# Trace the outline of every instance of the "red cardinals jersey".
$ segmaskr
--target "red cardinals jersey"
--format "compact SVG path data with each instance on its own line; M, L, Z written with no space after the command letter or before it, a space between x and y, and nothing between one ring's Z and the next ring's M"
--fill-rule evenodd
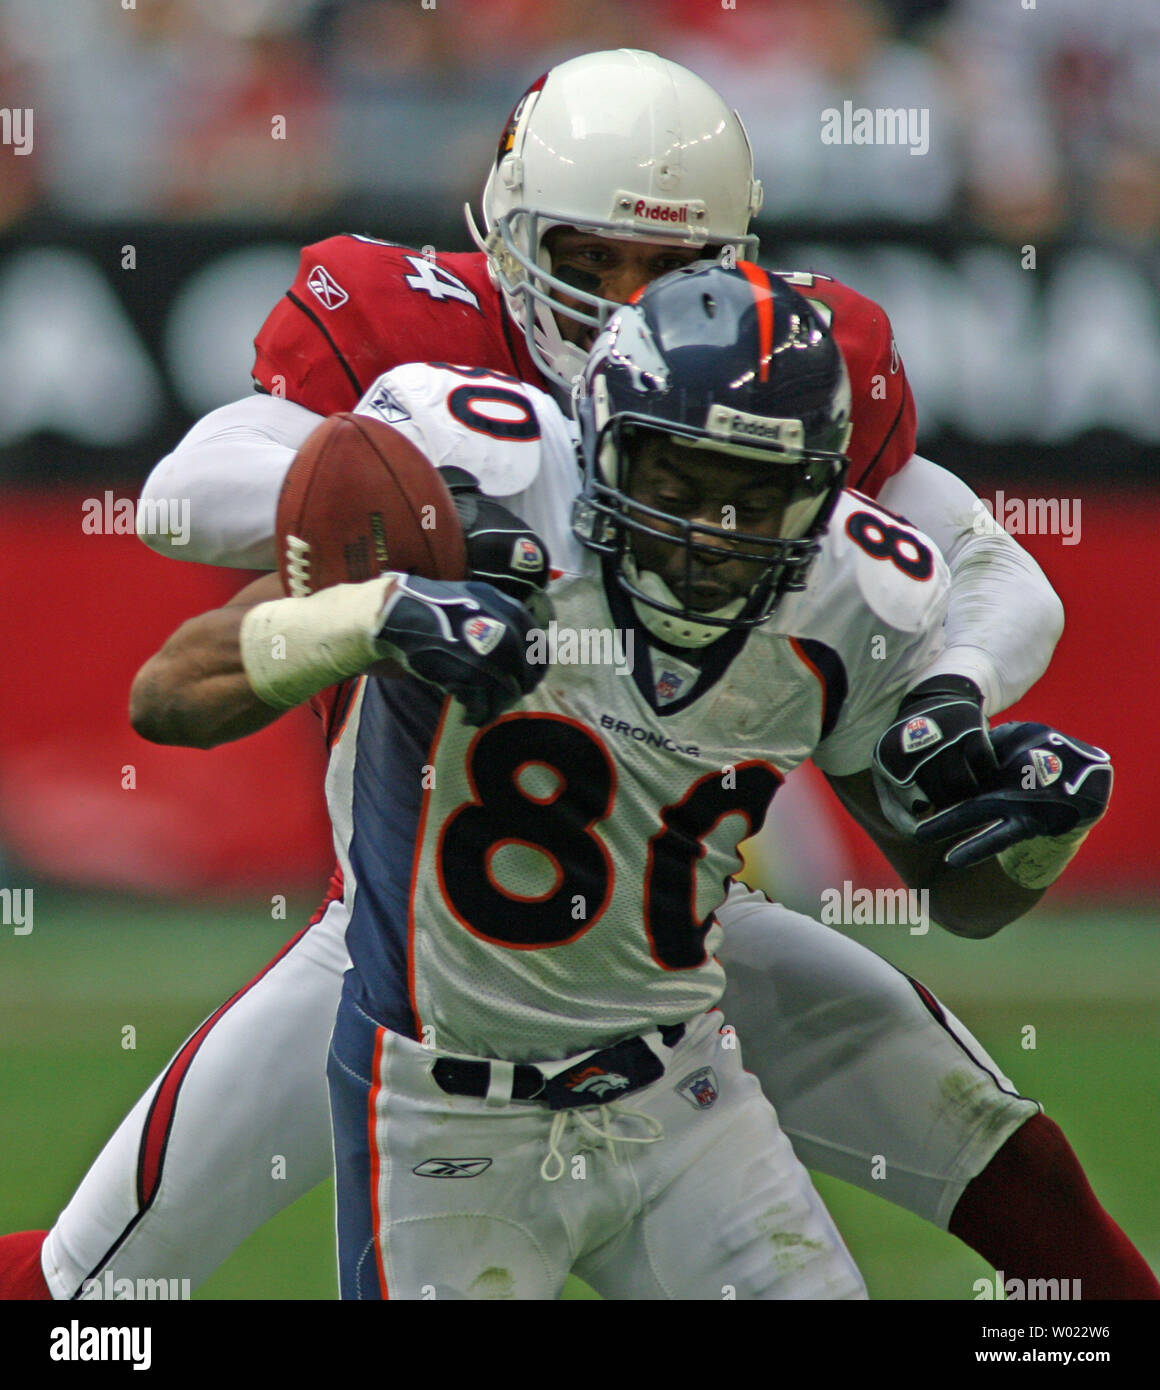
M489 276L486 257L479 252L427 256L408 248L360 236L340 235L303 248L296 281L271 313L255 338L254 382L269 394L285 397L323 416L352 409L376 377L396 366L415 361L445 361L497 370L541 386L545 384Z
M812 303L827 322L845 360L850 377L852 400L852 436L848 451L851 463L846 485L874 498L888 479L900 470L916 450L916 408L887 313L875 302L835 280L812 272L781 272L776 273Z
M479 252L430 255L370 238L342 234L302 249L297 279L257 334L254 379L260 388L323 415L352 409L374 379L384 372L407 362L446 361L507 373L544 388L547 384L530 357L522 334L509 317L501 293L491 284L485 255ZM848 485L872 496L908 461L915 449L916 409L886 313L879 305L835 280L813 273L777 272L820 309L843 353L851 379L853 419Z

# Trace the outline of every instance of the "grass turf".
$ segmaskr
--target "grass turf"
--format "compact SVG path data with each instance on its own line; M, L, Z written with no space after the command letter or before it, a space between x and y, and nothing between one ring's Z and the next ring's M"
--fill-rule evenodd
M37 888L33 931L24 937L0 927L0 1155L0 1231L49 1225L108 1134L190 1030L274 954L310 905L290 903L285 920L272 921L266 905L177 906ZM929 984L963 1018L1025 1093L1038 1097L1067 1132L1101 1198L1154 1266L1160 1266L1160 1206L1152 1161L1160 1139L1160 1028L1154 1003L1160 975L1160 922L1155 911L1124 907L1037 913L989 942L956 941L933 929L928 937L910 937L904 928L851 928L850 932ZM985 1263L953 1239L870 1194L821 1177L817 1181L877 1299L972 1299L974 1281L990 1274ZM323 1299L335 1296L332 1190L329 1184L313 1191L245 1242L194 1297L209 1299ZM566 1296L583 1297L585 1289L573 1280Z

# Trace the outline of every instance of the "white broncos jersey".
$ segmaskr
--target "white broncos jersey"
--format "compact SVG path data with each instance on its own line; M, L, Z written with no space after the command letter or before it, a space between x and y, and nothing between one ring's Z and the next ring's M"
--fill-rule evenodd
M944 564L923 536L857 494L843 493L805 591L787 596L767 624L706 648L699 669L652 646L625 596L604 582L599 557L581 547L569 527L580 478L569 426L549 396L528 385L475 370L409 365L382 376L358 407L405 432L436 464L460 463L536 530L551 551L555 626L531 637L550 667L537 689L482 730L465 724L460 706L417 679L359 681L330 763L328 793L351 919L348 935L358 1002L382 1024L445 1052L530 1061L562 1058L695 1016L717 1003L723 989L715 914L740 863L736 846L757 830L784 775L810 756L832 776L864 770L902 695L939 649L948 580Z

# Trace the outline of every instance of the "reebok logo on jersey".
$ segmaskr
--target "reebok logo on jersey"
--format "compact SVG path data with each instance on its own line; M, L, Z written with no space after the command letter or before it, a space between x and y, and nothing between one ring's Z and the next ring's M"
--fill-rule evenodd
M620 1073L604 1071L602 1068L591 1066L576 1074L575 1078L566 1079L563 1083L573 1094L593 1095L602 1097L612 1091L621 1090L630 1086L629 1078Z
M415 1176L445 1179L472 1178L485 1172L492 1165L492 1159L474 1157L440 1158L436 1157L424 1161L411 1170Z
M401 404L393 393L384 386L377 390L365 409L373 412L384 421L391 424L411 419L411 414Z
M676 1093L686 1099L697 1110L707 1109L715 1103L719 1094L719 1085L713 1067L704 1067L687 1076L674 1087Z
M1062 760L1056 754L1040 749L1033 749L1030 754L1031 760L1040 786L1046 787L1057 781L1062 772L1063 768Z
M320 265L313 268L307 280L307 286L327 310L334 310L348 301L349 296L325 268Z
M909 754L938 742L942 739L941 730L935 721L925 716L919 716L907 722L902 731L901 743L903 754Z
M478 655L485 656L495 649L506 630L506 625L498 620L479 615L468 620L463 629L464 640Z

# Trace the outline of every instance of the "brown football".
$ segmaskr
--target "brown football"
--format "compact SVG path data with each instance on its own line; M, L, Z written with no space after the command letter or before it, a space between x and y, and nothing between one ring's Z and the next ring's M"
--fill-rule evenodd
M466 546L451 496L439 473L420 450L392 426L369 417L345 413L330 416L312 432L300 448L285 479L277 507L276 536L279 572L285 593L301 597L336 584L368 580L385 571L399 571L437 580L462 580L466 575Z

